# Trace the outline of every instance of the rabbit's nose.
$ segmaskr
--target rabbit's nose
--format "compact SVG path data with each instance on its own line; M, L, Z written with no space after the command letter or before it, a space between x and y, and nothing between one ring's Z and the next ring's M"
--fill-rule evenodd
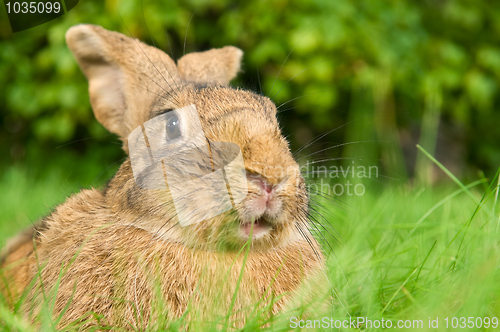
M280 181L276 183L272 183L260 174L247 171L247 176L249 187L249 192L253 192L253 195L249 196L245 204L246 208L247 219L251 220L257 218L264 217L273 219L277 218L281 210L283 202L279 195L282 186L285 180ZM256 189L259 192L255 192Z
M246 172L248 181L250 182L259 188L263 192L268 193L266 194L271 194L273 191L278 185L274 185L272 184L261 175L253 172L248 171Z
M268 193L268 194L272 192L274 186L267 182L268 181L261 177L257 178L253 180L256 181L258 186L264 191Z

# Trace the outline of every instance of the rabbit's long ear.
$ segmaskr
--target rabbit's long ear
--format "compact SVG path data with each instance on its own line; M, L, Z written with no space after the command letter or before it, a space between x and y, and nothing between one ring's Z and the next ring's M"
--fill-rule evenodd
M244 53L239 49L232 46L227 46L220 49L213 49L208 51L202 52L189 53L178 60L178 70L182 79L189 82L228 85L231 80L235 78L241 67L241 59Z
M91 104L96 117L108 130L119 135L126 143L126 138L133 129L147 120L149 108L159 96L173 96L176 92L174 88L180 79L175 63L163 52L119 33L106 30L98 26L90 25L78 25L69 29L66 35L66 40L70 49L75 56L82 70L89 82L89 92Z

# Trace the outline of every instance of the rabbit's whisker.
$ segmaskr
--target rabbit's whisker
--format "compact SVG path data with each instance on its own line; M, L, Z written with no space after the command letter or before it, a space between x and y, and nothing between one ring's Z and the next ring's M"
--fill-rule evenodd
M288 59L300 41L310 32L321 24L325 19L323 19L314 26L307 31L299 38L290 51L287 55L281 67L274 80L270 90L268 94L268 98L269 97L280 74L282 70Z
M143 72L140 73L142 74L161 89L177 103L177 107L180 107L181 104L180 103L176 97L174 96L154 80ZM174 91L173 89L170 91Z
M184 44L183 55L187 54L186 53L186 49L187 35L189 28L191 22L193 17L194 17L195 11L193 11L193 12L186 28L185 36L184 40Z
M65 143L56 147L56 149L58 149L75 143L83 141L98 139L104 138L112 136L115 136L112 134L106 134L108 135L104 135L95 137L88 137L75 140Z
M319 238L327 247L328 248L323 247L323 250L327 251L327 254L331 254L333 251L333 249L330 243L326 238L322 231L317 227L317 224L320 224L326 231L326 228L319 222L315 219L315 217L310 214L308 214L309 222L312 227L315 234L316 234L315 238Z
M315 63L307 67L292 77L285 83L283 85L278 91L271 99L274 102L275 99L285 86L290 82L297 76L301 74L311 68L319 64L328 60L334 59L334 57L330 57L318 61Z
M343 208L343 206L347 206L349 208L354 208L347 203L343 201L339 198L330 194L320 191L319 191L310 196L316 198L320 198L324 200L334 204L345 211L348 211Z
M327 89L325 90L324 90L313 92L296 97L285 102L277 106L276 109L278 110L283 106L298 99L308 96L320 93L332 91L336 91L333 89Z
M176 92L167 80L159 70L144 50L140 45L139 41L135 38L123 20L121 16L118 11L118 13L122 22L135 43L146 57L148 60L152 65L156 71L163 79L165 81L172 91ZM179 101L173 96L171 95L164 89L160 86L160 88L168 94L176 101L178 105L180 105ZM153 82L159 86L158 84L143 72L142 73L143 75L147 77Z
M313 174L313 178L314 178L314 174L324 174L326 178L327 177L332 174L341 174L343 170L330 170L324 169L326 170L308 171L301 172L301 175L305 177L311 174ZM377 178L371 177L365 177L364 179L375 181L382 184L383 182L377 179L381 177L384 178L391 180L398 181L402 181L402 179L395 178L380 174L377 174ZM329 159L319 160L317 161L308 163L302 166L303 167L307 166L308 165L326 161L336 160L340 159L355 160L361 160L363 159L347 158L331 158ZM305 179L314 183L315 180L307 178L305 178ZM316 179L320 178L320 176L317 176Z
M149 28L145 19L143 3L143 1L141 0L141 7L143 19L145 26L147 31L150 36L151 41L153 45L156 50L158 57L161 61L165 70L166 70L172 80L176 86L177 89L180 93L180 89L176 81L170 72L167 68L159 53L159 49L157 48L153 38L150 32ZM172 60L176 61L175 60L172 54ZM167 35L167 42L168 40L168 33Z
M349 213L354 212L358 214L359 216L373 220L371 217L362 212L358 209L355 208L351 205L343 201L338 198L326 193L322 192L319 192L315 194L315 198L320 198L330 203L336 204L337 207L345 212ZM338 204L341 203L343 204Z
M109 165L93 180L93 184L94 183L106 172L113 166L126 160L129 157L123 157L125 158L121 158Z
M181 223L177 222L175 223L171 226L170 227L170 228L165 229L165 231L161 234L158 235L158 238L161 238L166 234L172 229L177 226L180 226L180 224ZM172 220L170 220L168 221L163 225L165 225L170 221ZM163 227L162 225L161 229Z
M256 71L258 83L259 85L260 95L263 95L263 91L261 82L260 77L259 71L257 67L257 73Z
M284 109L280 109L277 113L278 114L280 114L293 109L297 109L297 106L291 106L289 107ZM314 106L314 109L317 110L325 110L325 109L329 111L333 108L330 107L318 106ZM348 112L340 111L342 110L337 110L337 112L342 113L346 113Z
M319 257L321 257L317 250L314 246L311 239L309 237L306 233L307 232L312 235L310 231L309 230L305 231L302 227L302 224L307 230L308 228L308 221L298 220L297 224L295 226L296 228L302 236L306 241L310 247L313 251L315 255L320 261L321 258Z
M313 221L312 225L320 225L322 229L328 233L333 239L338 240L337 237L339 237L339 235L328 221L326 218L319 210L312 206L308 207L316 214L322 218L325 222L326 223L323 223L311 213L310 212L309 216ZM331 226L330 227L336 234L337 235L332 234L328 228L327 226ZM323 238L330 248L331 249L330 243L325 239L327 238ZM315 204L313 204L319 207L321 207L319 205ZM320 231L319 228L318 231Z
M331 130L314 138L313 138L307 142L301 147L296 151L292 154L295 156L299 153L313 144L317 142L321 139L334 132L348 125L356 122L361 120L362 119L369 117L370 116L364 116L350 121Z
M305 164L301 165L301 167L305 167L309 165L325 162L329 161L346 160L363 160L363 157L339 157L335 158L331 158L315 160L306 162ZM321 171L313 171L309 172L301 172L301 174L317 173L321 173ZM323 173L325 172L324 170ZM329 172L331 171L326 171Z
M149 93L151 93L156 95L164 100L168 102L170 102L170 100L166 98L162 95L148 89L148 88L140 86L140 85L135 84L127 82L125 83L127 84L145 90Z
M314 152L310 154L297 159L297 161L299 161L303 159L314 155L325 151L340 147L353 144L368 143L377 143L380 141L371 140L367 140L365 141L356 141L339 144Z

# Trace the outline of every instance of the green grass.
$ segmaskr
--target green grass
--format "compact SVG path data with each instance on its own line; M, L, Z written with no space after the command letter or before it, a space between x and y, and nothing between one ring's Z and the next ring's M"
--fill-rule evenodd
M324 317L343 320L348 318L367 317L372 320L391 320L394 327L399 320L422 321L424 327L403 329L410 331L446 330L446 316L450 331L453 317L491 318L500 316L500 229L499 208L496 198L496 180L490 180L491 186L484 180L469 184L456 183L449 179L448 184L435 187L414 187L407 185L368 187L364 196L345 196L332 200L313 197L315 202L322 205L321 213L328 223L323 220L329 231L323 234L329 244L324 246L327 253L327 275L333 288L334 298L332 312L314 312L316 306L313 302L307 310L313 313L309 318L320 320ZM22 168L12 168L3 174L0 184L1 205L0 222L0 243L4 243L6 238L46 213L71 192L78 190L78 184L58 180L58 173L35 179ZM18 314L13 314L0 302L0 329L8 331L26 331L35 330ZM183 330L188 324L191 331L220 329L221 325L212 325L183 317L178 322L160 322L150 330ZM266 329L270 331L290 330L290 318L297 315L304 307L278 315ZM247 322L246 331L256 330L265 315L265 310ZM54 330L48 318L50 311L48 307L42 325L44 330ZM429 329L429 320L439 319L439 329ZM213 321L225 325L226 317L214 317ZM497 330L492 327L471 330ZM381 328L373 328L369 331L384 330ZM343 330L357 330L352 327Z
M42 150L29 150L23 164L7 166L0 164L0 249L5 243L6 239L14 235L21 229L34 223L40 218L50 214L53 209L70 195L79 192L82 188L99 187L114 175L119 166L123 156L121 151L117 148L111 137L103 149L90 149L84 154L75 153L69 149L61 148Z
M14 235L19 230L35 222L41 217L50 213L53 207L62 202L70 193L78 191L78 186L74 183L68 183L61 179L56 172L51 172L39 180L30 175L26 169L19 167L12 167L5 170L1 176L0 189L0 224L0 246L4 245L7 238Z

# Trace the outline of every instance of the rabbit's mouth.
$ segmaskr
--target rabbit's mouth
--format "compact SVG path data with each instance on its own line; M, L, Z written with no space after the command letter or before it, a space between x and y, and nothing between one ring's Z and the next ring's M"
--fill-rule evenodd
M272 224L267 221L263 216L253 221L240 224L240 231L241 235L245 238L249 238L252 233L252 239L257 239L267 234L272 228Z

